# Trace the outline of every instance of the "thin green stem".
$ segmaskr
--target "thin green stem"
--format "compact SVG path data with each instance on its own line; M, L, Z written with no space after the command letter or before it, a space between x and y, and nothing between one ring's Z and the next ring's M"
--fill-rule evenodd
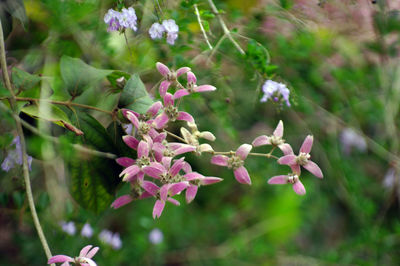
M22 159L23 165L23 174L25 183L25 187L29 205L34 224L46 255L49 260L52 256L51 252L41 226L36 210L34 202L30 179L28 163L26 151L26 145L22 127L20 121L13 116L16 124L17 133L19 137L21 146ZM12 109L15 115L17 116L16 101L16 97L10 82L7 67L5 52L5 47L3 33L2 25L0 20L0 62L3 75L4 82L6 87L9 91L12 97L8 98Z
M66 101L61 101L46 99L42 99L27 97L17 97L13 96L15 97L1 97L0 100L8 99L12 98L16 101L23 101L42 102L47 102L52 104L61 105L69 107L73 106L82 108L87 109L95 110L96 111L106 113L110 115L114 115L112 111L105 110L92 106L77 103L69 102L71 101L64 102Z
M214 3L213 0L208 0L210 6L212 10L215 14L225 34L228 38L233 44L240 53L240 54L245 55L245 52L232 36L231 32L230 31L227 27L219 12Z
M173 133L166 130L163 131L165 132L169 135L183 142L183 143L187 143L184 139L177 135Z
M199 11L197 5L198 4L194 4L195 13L197 17L198 23L203 34L205 40L210 50L214 49L213 48L211 44L212 43L210 43L205 30L202 24L202 23Z

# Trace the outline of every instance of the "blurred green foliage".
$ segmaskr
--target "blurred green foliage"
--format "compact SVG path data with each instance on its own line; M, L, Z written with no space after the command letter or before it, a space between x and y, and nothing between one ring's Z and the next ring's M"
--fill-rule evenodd
M31 176L36 205L53 254L75 255L86 244L99 245L101 249L94 259L101 265L398 265L400 243L399 122L400 80L399 49L399 8L394 1L381 1L376 5L363 1L300 1L214 1L233 37L247 53L243 57L224 34L207 1L131 1L25 0L28 23L20 16L10 20L10 11L2 8L0 15L2 23L12 25L6 44L8 62L12 69L12 80L20 97L44 97L49 100L70 100L110 111L117 107L132 107L141 113L157 94L160 77L154 66L158 60L173 68L189 66L198 78L198 84L212 84L218 88L216 92L187 96L179 107L193 114L200 129L212 131L217 137L214 150L234 150L242 143L248 143L261 134L271 134L278 121L283 119L285 126L285 138L297 151L306 134L314 134L313 160L319 164L325 176L321 182L306 172L302 179L308 193L303 197L297 196L289 186L269 186L266 181L270 177L288 172L287 168L261 158L245 161L253 182L251 187L238 184L230 171L210 164L207 154L200 158L188 155L193 168L205 175L224 177L224 181L217 185L201 188L193 203L185 205L183 195L177 198L183 205L176 207L168 203L159 221L151 218L153 200L136 201L118 210L106 208L115 197L129 192L129 186L119 184L119 169L112 160L80 156L71 146L70 142L86 144L101 151L122 154L129 152L120 140L122 130L108 115L91 110L84 115L62 106L57 106L61 118L34 119L33 102L21 117L34 126L38 126L60 140L56 145L26 130L28 153L34 157ZM30 217L20 168L0 173L0 265L44 265L45 258ZM102 18L108 9L123 4L134 7L138 16L139 28L137 32L126 31L127 43L123 34L108 32ZM283 82L291 89L291 108L281 108L269 102L260 104L261 86L269 78ZM163 40L152 41L146 32L153 22L174 18L181 29L176 45L170 46ZM0 162L4 159L14 133L14 124L8 114L0 113ZM347 153L340 138L345 128L353 128L366 142L368 147L365 151L354 149ZM120 232L123 248L115 250L97 238L103 229ZM198 4L205 29L215 50L209 51L200 29L193 8L194 3ZM55 124L53 120L70 122L88 134L80 137ZM164 241L157 246L150 243L149 232L158 227L164 234ZM60 221L74 221L78 232L71 237L61 230ZM89 239L78 234L86 221L94 228L94 235ZM392 181L387 181L388 171L392 167L395 173ZM9 96L0 86L0 97ZM125 77L125 85L116 80ZM179 127L169 129L178 134ZM17 20L25 23L26 30Z

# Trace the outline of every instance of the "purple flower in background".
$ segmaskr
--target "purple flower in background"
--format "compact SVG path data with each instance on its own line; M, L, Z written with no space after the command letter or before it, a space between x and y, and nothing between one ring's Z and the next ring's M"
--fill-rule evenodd
M110 245L113 249L117 250L121 248L122 246L122 241L121 241L119 233L114 233L108 230L102 230L100 234L99 235L99 239L103 242Z
M161 39L163 36L163 32L164 34L165 30L164 26L157 22L155 24L154 22L149 30L150 37L154 40L155 39Z
M163 26L167 34L167 43L171 45L174 45L175 41L178 37L179 28L175 21L176 20L170 19L169 20L165 20L162 22L162 26Z
M60 225L63 231L70 235L74 235L76 232L76 228L74 222L67 222L64 221L60 222Z
M21 165L23 164L22 154L22 150L19 136L18 136L13 139L11 146L10 144L10 148L11 147L15 145L15 149L10 149L7 153L7 157L6 157L1 165L1 167L4 171L8 172L10 169L14 168L16 164ZM29 166L29 170L31 170L32 157L31 156L27 156L28 166Z
M91 224L85 223L83 227L82 226L81 234L83 237L87 237L88 238L92 237L93 233L93 230L91 226L89 225Z
M133 31L137 31L137 17L134 8L130 7L128 9L124 8L122 10L121 14L119 18L119 22L121 26L125 28L129 28L133 30Z
M98 247L94 247L92 250L92 245L88 245L83 248L80 252L79 256L74 258L64 255L56 255L50 258L47 263L49 264L58 263L63 263L62 266L69 266L71 261L74 265L97 266L97 265L92 259L92 257L96 254L99 249Z
M154 228L149 234L149 240L152 244L156 245L160 244L163 240L163 234L161 230L157 228Z
M352 152L353 148L354 148L361 152L365 152L367 148L367 144L364 138L364 137L357 133L354 129L350 128L346 128L341 132L340 136L340 140L343 152L347 155L348 155Z
M290 107L289 97L290 91L286 86L285 84L276 82L271 80L267 80L264 84L262 88L264 94L261 100L259 101L264 102L265 102L269 99L270 99L275 102L279 102L283 97L284 102L285 100L287 106Z
M115 10L111 9L109 9L107 13L106 13L104 17L104 21L108 26L107 32L113 31L117 31L120 29L121 25L120 23L121 13Z

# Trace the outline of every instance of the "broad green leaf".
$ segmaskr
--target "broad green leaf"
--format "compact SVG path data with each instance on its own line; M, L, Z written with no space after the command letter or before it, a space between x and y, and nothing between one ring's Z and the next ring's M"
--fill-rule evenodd
M100 157L96 157L85 154L81 154L77 153L73 158L65 158L70 162L71 192L74 199L84 208L92 211L98 213L110 207L111 202L114 200L116 188L120 181L118 176L121 170L120 166L116 164L115 160ZM85 134L79 137L73 136L73 142L82 144L89 148L105 152L111 152L116 153L116 149L111 138L104 127L94 118L87 114L79 113L79 126Z
M39 106L35 104L34 104L23 107L21 111L32 117L37 118L45 119L54 123L61 126L64 126L64 123L60 122L63 121L69 123L70 123L68 116L61 109L56 106L52 105L49 105L50 110L46 113L39 113Z
M17 68L13 68L12 71L12 80L13 84L18 90L22 90L22 91L31 89L35 87L41 81L41 77L37 76L38 75L33 75L29 73Z
M145 113L151 105L153 101L149 96L145 87L139 76L135 73L128 81L125 86L123 90L118 104L119 108L127 108L135 111L139 113Z
M96 84L102 80L113 72L113 70L108 70L98 69L91 66L87 64L80 59L67 56L63 56L61 59L60 66L61 75L63 79L65 86L67 90L71 96L76 97L82 94L84 90Z

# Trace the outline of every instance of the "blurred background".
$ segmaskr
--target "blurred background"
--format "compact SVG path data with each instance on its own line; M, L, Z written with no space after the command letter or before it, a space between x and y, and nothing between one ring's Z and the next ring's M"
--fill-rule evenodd
M63 55L79 58L96 68L120 70L130 74L139 74L149 94L155 97L161 77L154 66L158 60L174 68L190 66L198 79L198 84L211 84L217 87L217 92L187 96L181 106L195 117L200 129L212 131L218 137L213 146L218 151L235 150L241 143L250 143L259 135L272 133L279 120L284 121L286 138L296 152L307 134L315 135L312 158L322 169L325 178L321 180L304 171L302 179L308 193L304 196L297 196L290 186L269 186L266 181L273 176L287 173L288 169L264 158L252 158L245 163L252 180L252 186L240 185L234 178L231 170L209 164L210 156L187 156L194 169L206 175L223 177L224 181L216 185L201 188L191 205L184 204L184 195L178 196L181 206L167 205L160 219L152 220L153 199L136 201L117 210L108 208L95 212L81 206L71 192L71 170L65 158L76 155L63 144L63 128L42 121L43 125L28 116L20 115L23 119L61 139L61 145L55 145L26 130L28 152L33 158L31 177L34 196L40 219L53 254L77 255L82 246L92 244L101 247L94 260L100 265L400 265L400 205L399 157L400 43L400 2L396 0L307 0L241 0L214 1L233 37L246 52L244 57L224 35L222 28L207 1L122 1L126 6L134 6L138 19L138 32L126 31L127 44L123 34L108 31L103 19L108 8L116 8L118 1L76 0L25 0L28 23L23 27L15 18L13 28L6 42L8 64L41 77L41 93L50 89L56 96L62 85L59 63ZM17 167L7 172L0 170L0 265L45 265L45 256L33 225L26 198L21 168ZM291 107L277 105L270 101L260 103L262 84L268 79L284 82L289 87ZM151 40L147 32L153 21L173 18L179 26L179 36L173 47L162 40ZM0 112L0 161L3 162L15 133L15 127L9 114ZM108 109L114 97L106 80L96 87L105 97L89 94L81 101ZM200 30L193 6L194 2L198 5L205 30L214 49L209 49ZM105 114L90 111L106 127L113 123ZM129 190L129 186L118 184L114 195L122 195ZM118 183L118 175L109 175L110 183ZM269 151L260 147L255 152Z

